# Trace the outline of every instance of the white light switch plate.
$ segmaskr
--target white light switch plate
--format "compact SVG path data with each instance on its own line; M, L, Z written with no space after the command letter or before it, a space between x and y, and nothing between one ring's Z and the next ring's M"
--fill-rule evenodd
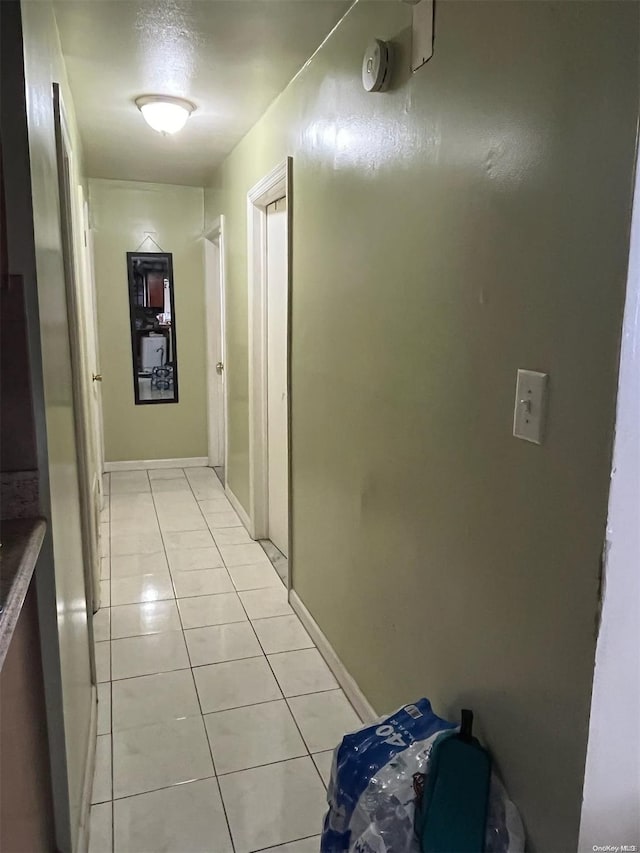
M548 381L548 374L522 369L518 369L517 377L513 429L513 435L518 438L538 444L542 444L546 414Z

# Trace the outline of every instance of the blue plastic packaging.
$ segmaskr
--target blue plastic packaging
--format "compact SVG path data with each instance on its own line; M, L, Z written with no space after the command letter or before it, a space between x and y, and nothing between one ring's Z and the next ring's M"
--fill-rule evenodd
M341 743L335 750L327 796L329 809L325 818L321 842L321 853L420 853L420 846L415 829L415 805L418 792L422 791L432 745L440 733L458 729L456 725L437 716L426 697L413 704L402 707L389 716L344 737ZM492 777L485 845L485 853L521 853L524 849L524 834L519 816L494 773Z

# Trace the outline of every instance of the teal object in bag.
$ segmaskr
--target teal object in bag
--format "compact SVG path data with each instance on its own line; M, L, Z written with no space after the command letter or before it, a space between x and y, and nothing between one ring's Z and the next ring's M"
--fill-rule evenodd
M489 754L472 735L473 716L471 711L462 710L460 733L445 732L436 739L431 750L421 807L417 811L416 829L420 842L422 853L483 853L485 845L485 836L491 774L491 759Z

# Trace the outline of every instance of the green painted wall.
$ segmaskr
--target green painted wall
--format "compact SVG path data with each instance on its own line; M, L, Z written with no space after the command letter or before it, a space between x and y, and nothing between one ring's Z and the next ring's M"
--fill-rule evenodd
M155 459L207 456L206 373L203 248L203 190L199 188L94 179L89 181L94 250L95 277L98 300L98 325L101 369L103 376L103 402L105 461ZM177 347L179 379L179 404L134 405L126 252L138 250L147 232L156 232L154 238L164 251L173 253ZM141 250L158 251L148 240Z
M205 199L207 219L226 214L228 292L229 482L246 507L248 499L246 191L287 154L294 156L292 346L293 585L372 704L381 712L425 694L444 715L469 705L528 826L532 851L569 851L577 844L594 654L599 564L604 538L638 104L638 4L622 2L438 2L435 55L415 76L407 73L410 9L398 2L362 2L226 160ZM547 442L540 447L511 438L516 368L547 370L552 378ZM362 54L371 37L394 40L396 75L389 93L365 94L359 81Z

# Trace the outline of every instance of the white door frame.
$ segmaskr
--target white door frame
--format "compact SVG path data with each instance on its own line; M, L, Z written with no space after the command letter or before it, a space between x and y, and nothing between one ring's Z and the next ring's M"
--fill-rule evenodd
M280 198L287 197L287 290L288 294L287 341L287 416L289 455L288 463L289 505L289 565L291 565L292 546L291 517L291 414L290 349L291 287L292 272L291 253L292 200L291 196L292 158L288 157L261 179L247 194L248 259L249 359L249 425L250 497L249 516L251 524L250 535L255 539L265 538L268 534L267 397L267 299L266 250L267 206Z
M217 375L217 362L222 361L222 370L227 371L227 351L225 321L225 299L226 291L225 268L225 223L224 216L220 216L214 221L210 230L205 234L203 243L204 253L207 366L208 461L210 466L224 465L225 486L226 488L228 451L227 396L228 398L226 375L223 384L214 381ZM220 334L222 338L222 348L220 348Z

